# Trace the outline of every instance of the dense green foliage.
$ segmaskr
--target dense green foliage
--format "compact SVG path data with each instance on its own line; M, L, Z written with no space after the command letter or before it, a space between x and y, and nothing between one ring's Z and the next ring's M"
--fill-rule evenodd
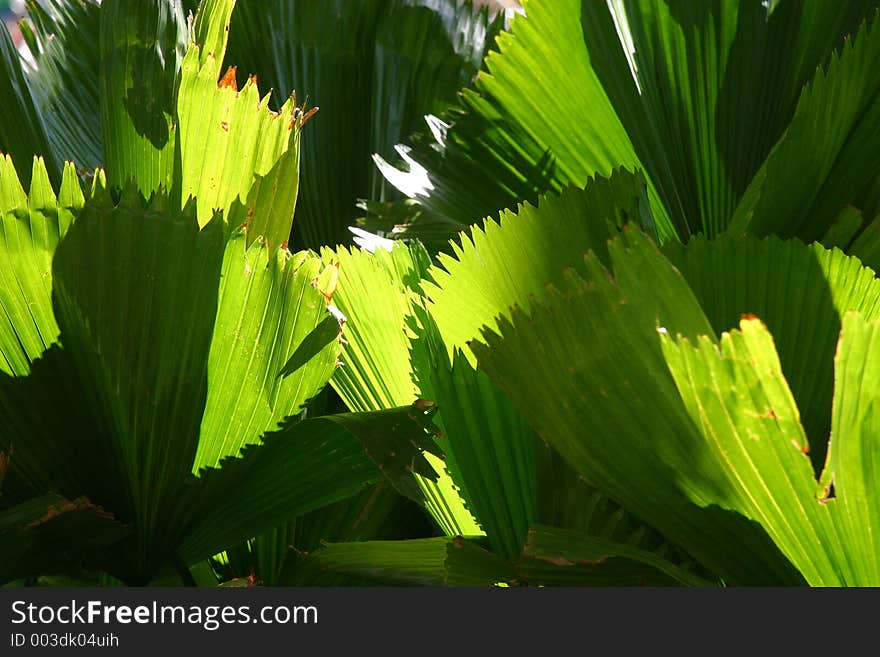
M476 11L468 0L241 1L53 0L30 4L26 58L2 34L0 179L0 583L270 585L593 586L880 585L880 100L880 0L529 0L517 16Z

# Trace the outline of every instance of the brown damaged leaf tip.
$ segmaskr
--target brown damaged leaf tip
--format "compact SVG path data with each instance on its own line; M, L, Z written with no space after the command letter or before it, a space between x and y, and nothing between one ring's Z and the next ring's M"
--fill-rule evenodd
M300 128L305 125L308 120L318 112L319 107L313 107L306 111L305 104L301 107L294 106L293 117L288 127L291 131L297 123ZM295 106L295 92L293 96Z
M759 320L759 318L755 315L751 313L745 313L740 316L740 320L743 321L750 321Z
M791 442L799 451L805 455L809 455L810 449L809 444L803 445L799 443L797 439L792 439Z
M817 500L819 504L825 505L829 503L829 501L836 498L836 494L833 481L824 487L822 497L818 498Z
M316 106L307 111L303 116L300 125L303 126L305 125L307 121L317 113L320 108Z
M77 505L67 500L60 500L59 506L50 506L47 511L43 516L27 525L25 528L27 530L44 523L66 512L77 510Z
M435 402L425 399L419 398L412 404L420 411L425 412L431 409L436 406Z
M238 91L236 72L237 72L237 67L233 66L229 66L226 72L218 83L218 88L222 88L227 87L232 89Z
M575 565L573 562L564 557L560 556L554 557L546 557L541 560L550 563L554 565L566 567Z
M49 506L46 513L41 517L25 526L23 530L28 530L47 522L58 516L69 512L84 511L88 510L93 512L97 516L106 519L113 519L113 515L105 511L100 507L93 504L85 497L79 497L72 502L65 499L59 499L58 505Z

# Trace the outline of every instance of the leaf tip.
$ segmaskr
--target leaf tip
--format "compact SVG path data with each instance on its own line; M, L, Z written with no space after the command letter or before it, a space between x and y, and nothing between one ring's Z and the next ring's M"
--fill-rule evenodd
M229 66L226 72L218 83L218 88L230 88L238 92L237 77L236 78L237 71L237 66Z

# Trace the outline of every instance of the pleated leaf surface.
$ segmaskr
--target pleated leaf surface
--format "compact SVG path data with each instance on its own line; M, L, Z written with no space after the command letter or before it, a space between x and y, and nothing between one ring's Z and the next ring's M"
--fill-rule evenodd
M606 269L595 255L587 254L582 275L570 268L562 281L549 289L544 301L532 304L528 314L516 308L498 323L498 332L485 330L482 340L470 343L481 368L505 391L528 422L590 482L673 543L683 547L697 560L732 583L797 583L800 577L761 528L729 510L737 500L728 487L723 460L715 452L694 449L702 438L680 399L660 348L658 329L690 336L715 334L685 280L642 234L630 228L609 243L611 268Z
M350 409L357 412L377 410L409 403L418 398L419 391L414 381L411 361L411 339L414 335L408 319L415 303L421 303L422 278L429 264L427 255L419 243L411 245L396 244L389 253L380 247L372 254L364 250L341 247L334 252L327 249L322 252L325 261L338 265L338 288L332 300L345 317L345 341L340 358L342 365L335 373L331 383ZM446 534L479 535L481 530L465 507L442 461L431 460L440 477L437 482L417 480L424 493L427 508ZM414 352L412 359L419 360L425 356Z
M201 439L192 471L216 466L225 456L235 456L243 446L256 442L264 432L275 430L283 420L300 412L302 406L326 385L334 371L340 346L339 337L341 329L327 311L327 302L317 283L323 266L318 255L303 252L293 255L285 249L268 247L261 239L246 247L246 230L239 228L227 242L223 263L217 313L208 365L209 390L201 428ZM297 352L305 362L290 373L284 369ZM330 322L330 333L310 346L309 340L320 333L327 318Z

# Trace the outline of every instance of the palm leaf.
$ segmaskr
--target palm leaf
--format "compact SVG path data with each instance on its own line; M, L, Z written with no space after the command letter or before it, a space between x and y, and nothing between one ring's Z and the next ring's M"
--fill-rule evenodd
M160 188L170 191L174 178L175 154L174 102L179 70L186 46L186 27L180 4L147 0L109 0L102 3L99 46L100 62L99 92L101 105L104 163L110 185L119 189L134 179L142 195L147 197Z
M806 240L820 239L843 207L857 198L873 182L880 163L880 133L875 129L880 112L880 84L873 73L875 64L880 54L880 31L878 27L878 12L873 11L853 39L848 39L841 52L833 57L827 67L820 69L801 95L791 123L749 186L731 222L731 230L746 230L762 235L773 233L784 236L798 236ZM809 157L804 156L805 147L809 149Z
M658 326L673 334L711 335L713 331L684 279L637 230L627 230L608 244L613 276L592 253L584 259L583 275L569 269L564 280L548 290L544 302L531 305L528 315L517 309L498 321L498 332L484 330L483 340L470 343L481 367L509 396L521 413L586 479L730 583L798 582L800 578L760 528L727 511L724 468L716 456L693 450L700 434L679 400L656 338ZM520 354L528 352L533 355L525 368ZM637 491L631 483L641 482Z
M825 486L834 486L835 499L829 501L832 506L831 512L838 515L837 527L842 537L842 550L838 557L839 561L847 563L853 574L853 582L875 586L880 582L880 529L878 525L880 497L878 486L880 459L877 437L880 433L880 414L877 389L880 337L880 321L869 321L860 313L849 313L844 317L839 349L836 358L836 380L831 438L827 468L822 477Z
M335 372L332 383L348 407L355 411L375 410L410 403L419 396L410 374L410 342L407 335L406 318L410 313L413 298L417 296L421 279L427 263L427 254L417 245L410 247L398 245L389 252L379 248L373 253L360 249L339 248L335 252L325 248L322 253L325 262L338 270L337 289L333 296L333 303L346 319L345 340L341 355L342 366ZM381 294L382 302L377 302L376 296Z
M767 221L790 222L795 229L808 218L797 213L809 202L829 220L875 176L872 118L858 113L873 103L873 83L864 76L874 58L865 44L849 68L862 71L838 76L839 90L814 95L817 110L826 96L861 126L859 133L827 123L836 112L801 117L803 128L789 129L803 87L829 59L876 12L876 1L780 3L668 0L563 1L532 1L498 42L500 51L485 58L486 71L462 95L461 107L430 121L430 130L400 149L405 176L381 165L390 180L431 213L467 225L524 199L533 202L542 193L585 184L589 175L608 175L615 166L644 169L660 240L703 232L713 237L754 203L739 204L756 173L748 199L754 196L764 177L762 165L780 137L793 143L792 166L778 165L779 182L768 184L768 194L784 197L792 184L806 184L797 169L811 167L805 194L792 194L784 213L768 206ZM841 139L850 134L849 154L836 165L834 177L817 192L822 167L830 166ZM822 157L804 157L800 151L805 135L824 141ZM802 236L817 240L825 230Z
M402 496L387 481L383 480L352 497L333 504L329 507L301 516L296 520L294 544L298 550L309 552L319 547L322 542L361 541L376 539L405 539L428 535L434 530L429 517L421 506Z
M481 372L473 368L458 348L450 356L430 318L419 312L421 328L417 340L413 343L414 373L421 397L436 403L439 409L436 421L442 435L438 442L445 454L447 468L464 502L488 537L489 544L496 553L508 557L520 553L529 524L537 518L537 471L534 452L537 438L501 391ZM425 359L414 358L419 351L427 354Z
M287 243L298 192L299 136L304 116L292 99L283 104L278 114L268 109L269 95L260 98L255 79L251 78L240 91L232 69L218 83L234 4L231 0L207 0L201 4L194 23L193 40L182 63L181 80L176 102L180 155L180 195L183 203L191 196L199 199L199 225L207 223L216 209L222 209L231 227L247 224L251 230L249 241L261 235L274 247Z
M369 160L374 151L382 153L418 127L422 115L453 99L457 86L476 72L488 42L501 23L490 23L485 11L475 17L470 2L424 2L363 0L315 4L298 0L290 2L274 1L261 3L241 3L232 18L229 63L243 65L277 90L295 88L322 109L303 145L302 195L294 230L298 241L310 247L348 242L347 227L355 223L357 200L378 189L379 179Z
M312 553L302 567L311 569L313 578L326 573L342 573L373 584L405 586L490 586L513 579L513 568L500 558L474 544L459 537L440 537L399 541L374 541L328 544Z
M576 266L585 251L593 247L607 262L609 257L605 242L626 220L639 220L646 228L652 226L642 177L620 170L608 179L596 177L584 190L568 189L562 196L542 198L537 207L522 205L518 215L503 213L500 223L487 221L483 230L475 228L453 250L454 256L439 255L440 267L431 268L431 280L423 284L431 299L429 319L418 312L423 327L432 327L435 319L444 337L422 328L420 340L412 351L422 397L439 403L438 424L444 433L443 446L451 472L467 504L485 530L495 551L509 555L520 553L528 525L537 521L594 533L623 522L635 533L640 524L625 517L625 512L577 476L545 447L539 445L524 419L482 371L472 369L472 356L466 346L482 325L494 325L512 308L548 294L548 283L562 280L560 262ZM548 230L547 225L564 225L571 230ZM662 541L653 541L648 549L656 549Z
M412 378L411 345L412 330L408 325L407 319L420 296L423 276L429 261L424 249L416 243L410 246L395 245L389 253L381 248L372 253L360 249L348 250L344 246L335 251L324 250L322 257L338 266L338 288L333 298L334 303L346 318L345 341L340 358L342 365L335 373L331 383L351 410L360 412L377 410L409 403L418 398L419 391ZM442 461L431 460L439 476L437 483L416 479L424 492L427 508L447 535L474 535L482 532L464 505Z
M223 557L212 559L212 565L223 581L252 579L266 586L297 586L303 576L301 554L315 549L325 540L338 541L411 538L430 533L431 527L426 516L416 504L400 495L387 481L378 481L352 496L304 514L290 521L256 536L251 540L225 552ZM332 585L344 585L345 576L338 576Z
M22 376L29 372L31 363L57 340L59 330L52 311L52 259L59 242L66 233L76 213L83 205L83 197L76 174L71 166L65 167L60 196L56 198L42 159L34 159L29 194L24 193L9 155L0 160L0 214L2 225L2 240L0 248L0 306L4 309L0 319L0 368L5 373Z
M841 253L792 241L746 239L694 240L686 247L671 245L665 249L680 272L631 229L609 243L607 272L596 255L587 255L584 269L569 270L565 279L534 298L527 312L515 307L495 320L496 329L483 329L483 342L470 343L481 367L508 393L519 410L588 479L728 581L793 582L788 565L774 550L779 549L811 584L853 584L873 581L872 560L859 567L845 551L840 514L816 502L817 483L807 455L815 449L822 455L831 417L833 378L830 367L845 314L854 309L873 319L880 308L880 289L872 272ZM719 350L702 308L718 331L742 313L765 313L777 330L784 360L779 359L768 332L745 321L742 330L723 335ZM627 493L628 481L655 482L666 481L664 491ZM736 512L764 528L778 548L769 545L765 537L722 509ZM731 541L746 541L750 559L724 554ZM808 407L805 425L785 378L794 379L798 402ZM690 416L685 418L677 395L668 389L670 370ZM526 377L520 361L528 343L534 355ZM648 498L670 494L662 509L651 510ZM702 514L700 524L680 533L675 524L689 522ZM501 228L494 249L510 234ZM694 507L673 501L680 492ZM818 436L811 446L804 425ZM663 340L662 357L655 336L658 329ZM598 352L577 345L602 345ZM853 377L872 376L855 368ZM671 335L681 335L674 350ZM715 547L706 552L716 531Z
M684 0L622 0L606 4L582 1L584 35L593 65L635 145L636 152L660 190L664 202L681 236L699 231L713 237L725 228L746 188L775 143L789 125L801 89L835 47L839 47L876 3L853 1L784 2L774 7L758 2L726 2L722 0L695 3ZM629 39L627 48L616 36L621 33ZM795 221L786 215L782 221Z
M178 216L161 207L168 199L158 199L148 208L131 187L119 207L110 210L87 205L59 248L54 262L56 315L61 331L61 341L76 367L110 471L124 473L128 483L118 503L132 513L120 516L137 524L143 556L170 538L164 535L162 509L174 507L179 485L192 468L207 391L207 364L217 306L217 294L223 254L223 228L219 218L200 232L193 207ZM88 490L88 479L83 477L84 488Z
M425 114L439 112L452 100L460 87L469 82L478 69L492 33L497 31L498 23L489 24L486 11L476 12L470 3L459 0L445 0L441 2L412 2L425 6L401 7L380 21L375 37L370 140L371 153L390 154L394 146L416 129ZM372 169L370 195L371 199L385 199L388 194L384 179L376 169Z
M299 517L290 526L289 538L285 543L283 553L276 552L280 570L274 582L284 586L296 586L311 581L312 575L308 561L301 556L317 549L325 542L337 543L342 542L380 540L406 540L432 535L434 530L430 517L421 506L402 496L385 481L381 481L354 496ZM350 579L343 575L321 577L321 584L340 586L350 583ZM253 545L257 564L256 573L260 574L259 536Z
M193 468L216 467L224 457L236 455L243 446L256 442L264 432L273 430L287 417L297 414L305 403L325 386L334 371L339 351L339 325L327 312L327 301L316 285L322 266L320 257L303 252L294 256L285 250L271 249L262 241L245 248L247 230L238 229L227 242L222 271L217 313L208 365L209 390L201 426L201 437ZM309 348L308 339L322 328L325 317L331 320L330 334ZM286 371L288 362L298 353L302 363L291 372Z
M80 494L69 456L71 450L64 439L66 431L82 413L73 401L80 398L66 368L64 376L55 368L64 364L57 359L59 331L52 304L53 273L52 260L59 243L68 230L84 201L73 166L66 166L59 197L55 196L42 159L34 159L30 194L24 193L10 158L6 156L0 162L0 213L2 225L2 241L0 245L0 309L0 355L0 380L0 413L5 429L0 436L0 442L5 449L15 444L17 466L10 475L9 492L20 501L43 494L48 490L66 491L72 499ZM46 414L43 407L34 405L36 398L55 405L57 414ZM37 369L36 378L47 384L44 388L25 377Z
M818 245L806 247L797 240L727 238L710 241L695 237L686 247L670 243L663 251L684 276L718 334L737 323L741 315L754 314L765 322L773 336L786 378L802 415L802 421L811 445L810 455L817 473L825 463L826 445L831 425L831 405L834 381L834 359L844 314L851 310L862 311L868 319L880 316L880 281L855 258L847 257L838 250L827 250Z
M872 534L873 472L877 462L875 450L861 432L872 432L872 394L847 394L851 386L858 391L877 374L863 360L870 357L878 322L867 323L854 313L846 316L838 362L840 367L835 403L835 442L829 455L828 470L823 474L824 490L820 489L806 455L809 448L794 401L786 385L770 334L759 320L743 319L738 330L721 335L720 350L713 340L703 337L694 345L667 337L663 339L664 354L690 414L700 426L709 447L725 455L730 488L739 498L735 507L764 526L776 542L812 585L877 585L879 568ZM835 480L835 498L829 499L831 479Z
M559 281L564 265L577 266L586 250L594 249L603 259L607 258L606 241L625 221L639 221L648 231L653 227L641 176L619 169L609 178L598 177L591 179L584 190L569 188L563 194L543 196L536 206L523 204L514 212L504 211L499 221L489 220L461 236L461 246L453 245L452 255L438 255L439 266L430 271L434 284L427 282L424 287L431 302L429 309L448 348L463 349L469 340L477 337L481 326L495 327L497 318L515 304L527 309L531 295L541 298L546 292L546 284Z
M403 152L411 162L405 164L417 180L397 182L399 188L432 212L465 226L525 200L533 204L547 191L561 192L566 186L584 186L592 176L608 176L617 167L633 170L641 166L632 144L590 64L590 58L579 26L580 4L575 0L563 0L556 2L532 2L526 5L527 16L516 16L509 31L497 37L498 51L489 53L473 87L462 91L461 106L430 121L431 132ZM674 231L652 184L648 188L660 235L669 237Z
M246 447L239 458L227 458L219 468L200 471L198 480L191 480L184 504L175 515L177 523L187 527L178 553L187 564L199 561L293 518L353 495L383 476L409 493L413 472L429 477L433 471L423 455L423 450L431 449L430 436L417 408L405 407L366 414L343 414L303 420L274 433L264 434L260 444Z
M18 51L15 47L5 24L0 27L0 85L5 91L5 101L0 109L0 151L12 157L19 167L19 175L26 186L30 184L30 163L35 156L41 156L48 165L47 171L52 181L57 184L60 179L62 166L51 149L46 127L30 86L23 71Z
M52 153L61 160L75 162L79 168L92 170L102 164L103 141L99 92L100 59L99 54L100 3L95 0L27 0L28 20L20 23L21 31L33 59L33 65L25 70L34 101L44 122Z

